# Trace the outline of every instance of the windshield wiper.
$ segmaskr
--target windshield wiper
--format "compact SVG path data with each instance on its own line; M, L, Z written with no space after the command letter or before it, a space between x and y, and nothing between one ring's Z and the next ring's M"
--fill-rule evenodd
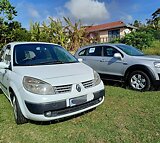
M39 64L63 64L64 62L56 60L57 61L46 61L38 63Z

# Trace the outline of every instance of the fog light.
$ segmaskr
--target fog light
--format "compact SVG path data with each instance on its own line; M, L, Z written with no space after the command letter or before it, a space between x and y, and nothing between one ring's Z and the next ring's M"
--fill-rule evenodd
M53 112L49 111L44 114L48 117L51 117L52 113Z

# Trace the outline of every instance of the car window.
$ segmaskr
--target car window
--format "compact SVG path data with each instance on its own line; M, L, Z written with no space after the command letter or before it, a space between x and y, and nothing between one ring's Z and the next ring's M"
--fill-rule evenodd
M103 55L109 57L113 57L115 53L121 53L116 49L114 48L109 46L105 46L104 48L103 46Z
M1 52L1 61L7 63L5 64L9 64L11 60L11 50L10 45L8 45L5 50Z
M86 56L86 53L87 49L83 49L85 50L80 51L78 55L81 56Z
M86 56L102 56L102 47L100 46L94 46L96 47L92 47L88 48L87 53L86 51Z

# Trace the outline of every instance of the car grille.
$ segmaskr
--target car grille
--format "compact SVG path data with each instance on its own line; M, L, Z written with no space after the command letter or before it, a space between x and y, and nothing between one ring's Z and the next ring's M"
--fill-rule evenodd
M64 93L71 92L72 88L72 84L68 85L64 85L60 86L54 86L55 94L56 94Z
M84 87L85 88L89 88L94 86L94 84L93 80L89 80L89 81L82 82L82 83Z
M54 117L63 115L75 112L81 110L82 110L89 107L93 106L101 102L103 100L98 99L94 99L96 100L93 100L89 102L87 102L83 104L71 107L65 108L66 109L61 109L56 111L52 111L51 113L51 117ZM47 117L46 112L44 115Z

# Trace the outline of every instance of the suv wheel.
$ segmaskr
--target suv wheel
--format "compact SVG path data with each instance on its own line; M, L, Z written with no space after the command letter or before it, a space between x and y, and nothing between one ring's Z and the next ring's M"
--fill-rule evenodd
M13 108L15 120L17 124L22 124L27 123L27 120L23 115L19 106L18 100L17 100L16 96L13 96L13 102L12 100L13 106Z
M135 90L142 91L148 91L151 87L151 81L147 74L142 71L136 71L132 72L129 76L128 81L130 82L128 82L130 87Z

